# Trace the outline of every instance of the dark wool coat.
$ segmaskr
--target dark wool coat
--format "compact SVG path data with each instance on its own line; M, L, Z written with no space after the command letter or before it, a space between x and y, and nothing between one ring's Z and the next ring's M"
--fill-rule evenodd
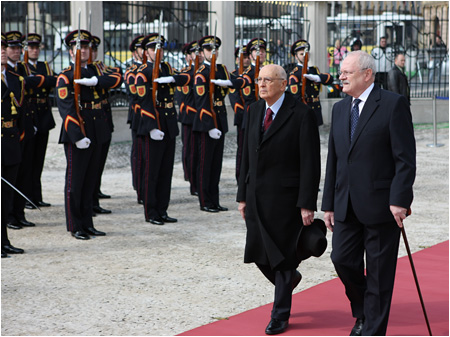
M296 268L299 263L296 254L297 241L302 227L300 208L316 210L317 195L320 178L320 141L314 113L311 109L294 98L290 93L286 93L284 101L269 129L261 135L261 128L265 111L265 101L261 99L249 107L246 127L241 170L238 189L237 202L246 201L246 219L247 233L244 262L268 265L275 270L284 270Z

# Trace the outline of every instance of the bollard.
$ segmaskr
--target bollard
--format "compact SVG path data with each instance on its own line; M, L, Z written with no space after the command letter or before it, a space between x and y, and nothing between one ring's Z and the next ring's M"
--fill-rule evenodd
M434 133L433 137L434 141L433 144L429 144L426 146L431 147L441 147L445 145L440 143L438 145L437 140L437 117L436 100L436 96L434 96L433 99L432 115L433 125L433 133Z

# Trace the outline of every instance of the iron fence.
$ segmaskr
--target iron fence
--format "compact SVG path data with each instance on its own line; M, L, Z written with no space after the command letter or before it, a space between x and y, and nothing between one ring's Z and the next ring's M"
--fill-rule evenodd
M359 40L362 49L372 54L376 60L379 73L376 80L385 85L383 74L393 67L394 59L399 52L406 56L406 74L409 79L411 98L443 96L449 97L448 16L448 6L423 2L355 2L332 1L328 3L327 34L328 48L322 52L328 61L328 69L320 69L336 77L334 85L328 87L329 97L341 97L337 73L342 60ZM165 46L165 57L175 69L180 69L185 62L181 49L184 43L198 39L210 32L208 2L200 1L160 1L150 2L102 1L104 26L103 41L106 63L124 67L132 59L128 47L135 35L158 31L159 12L163 9L163 35L168 39ZM308 2L274 1L235 1L235 47L244 44L257 35L267 40L267 63L282 64L288 72L295 64L289 48L297 39L308 37ZM57 73L69 64L68 54L63 45L63 40L69 29L70 3L66 1L2 1L2 31L18 30L25 33L25 17L28 16L29 33L33 30L43 36L41 58L49 61ZM380 37L386 37L386 46L380 47Z

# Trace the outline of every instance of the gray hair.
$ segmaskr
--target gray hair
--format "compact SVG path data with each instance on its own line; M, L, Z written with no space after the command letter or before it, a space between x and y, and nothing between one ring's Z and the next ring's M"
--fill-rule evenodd
M353 55L357 57L357 61L359 68L359 70L370 69L372 70L372 77L374 78L377 71L376 68L375 59L370 55L366 52L361 50L357 50L357 51L350 52L347 56L347 57Z

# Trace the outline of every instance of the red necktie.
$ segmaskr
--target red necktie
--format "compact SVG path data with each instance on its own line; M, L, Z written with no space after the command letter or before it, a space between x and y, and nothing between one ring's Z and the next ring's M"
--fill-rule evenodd
M273 116L273 112L269 107L266 112L266 116L265 117L263 126L264 132L268 129L272 122L273 121L272 116Z

